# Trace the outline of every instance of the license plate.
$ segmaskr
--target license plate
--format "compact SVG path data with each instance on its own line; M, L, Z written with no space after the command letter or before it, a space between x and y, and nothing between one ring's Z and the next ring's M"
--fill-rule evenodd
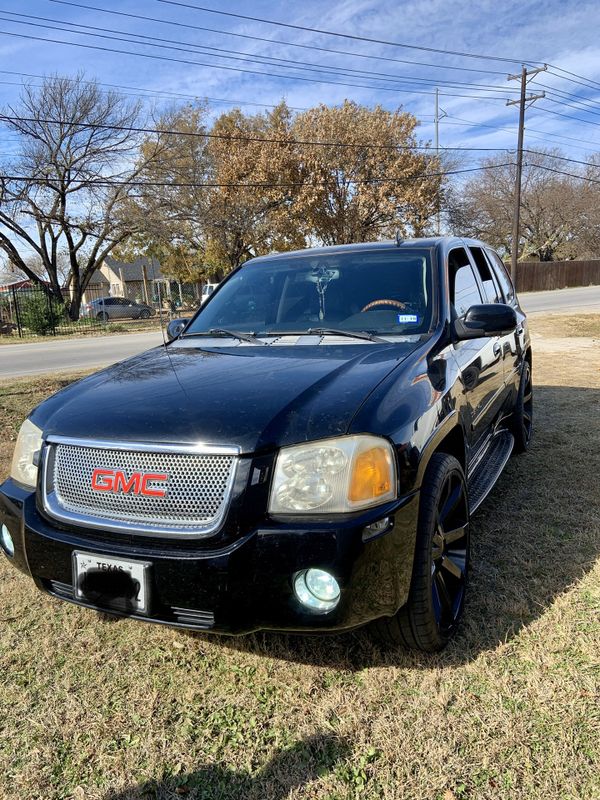
M75 598L98 607L133 614L147 614L149 607L149 562L134 561L119 559L91 553L73 552L73 582Z

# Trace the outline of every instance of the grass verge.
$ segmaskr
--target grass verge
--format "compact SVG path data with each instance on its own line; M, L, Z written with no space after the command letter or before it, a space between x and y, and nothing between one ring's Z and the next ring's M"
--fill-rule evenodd
M530 453L512 460L473 523L473 570L464 626L448 650L434 658L378 649L364 632L333 638L298 638L265 634L230 640L194 635L128 621L113 622L40 594L29 580L0 560L0 796L5 800L129 800L135 798L241 798L255 800L368 798L436 800L548 798L600 798L600 540L598 477L600 470L600 354L579 351L574 341L573 353L534 352L536 392L536 436ZM0 473L6 473L18 424L35 403L73 378L51 377L13 382L0 388Z
M546 337L559 338L587 337L600 338L600 314L579 314L575 315L559 314L538 316L534 315L529 317L529 322L532 332Z

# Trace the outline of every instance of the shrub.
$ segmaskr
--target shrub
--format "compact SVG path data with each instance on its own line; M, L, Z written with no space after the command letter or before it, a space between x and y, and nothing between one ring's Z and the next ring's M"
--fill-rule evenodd
M56 327L63 321L65 314L64 306L58 304L53 300L47 297L45 293L41 291L29 294L19 299L19 312L22 325L32 332L41 335L47 335L53 332Z

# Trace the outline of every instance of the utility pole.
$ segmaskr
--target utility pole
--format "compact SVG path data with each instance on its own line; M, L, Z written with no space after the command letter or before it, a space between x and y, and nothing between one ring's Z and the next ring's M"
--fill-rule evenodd
M511 259L511 273L513 284L517 287L517 272L518 250L520 235L520 217L523 152L524 127L526 104L530 105L537 100L545 97L545 92L535 95L526 96L526 89L528 80L543 71L547 71L547 64L540 68L535 68L528 70L524 65L520 75L509 75L506 80L521 80L520 100L506 100L506 106L519 104L519 118L516 173L514 195Z
M439 122L443 117L447 116L446 112L442 110L440 116L439 99L439 90L436 86L435 93L435 103L434 126L434 145L439 164ZM438 187L437 198L436 231L436 233L439 237L441 228L440 217L440 196L439 189Z

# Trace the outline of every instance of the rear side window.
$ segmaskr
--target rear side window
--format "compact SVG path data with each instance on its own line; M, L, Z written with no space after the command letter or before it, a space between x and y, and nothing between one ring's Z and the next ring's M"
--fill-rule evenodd
M504 301L497 278L486 257L482 248L473 246L469 248L479 274L487 300L491 303L503 303Z
M448 261L449 265L450 298L458 317L463 316L470 307L483 302L476 278L466 252L463 248L456 248L450 252Z
M486 249L486 252L494 268L505 298L505 302L509 303L514 299L515 293L512 281L504 264L496 252L490 249Z

